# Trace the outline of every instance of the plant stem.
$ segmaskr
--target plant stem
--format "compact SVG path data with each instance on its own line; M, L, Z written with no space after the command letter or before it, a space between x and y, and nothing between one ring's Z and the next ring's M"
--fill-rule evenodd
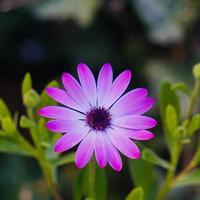
M51 191L52 195L53 195L55 200L63 200L60 194L56 184L54 180L53 170L54 170L52 166L50 166L52 165L48 163L43 161L39 161L39 163L45 178L49 188Z
M179 159L182 147L183 146L177 145L175 145L174 153L171 160L171 164L173 167L173 169L169 169L167 173L166 177L162 186L158 194L156 199L159 200L164 200L167 193L170 189L172 181L173 181L173 178L175 174L175 172Z
M195 85L192 92L190 99L189 106L189 108L186 115L186 119L191 117L189 116L191 115L193 110L199 94L200 90L200 80L196 80Z
M93 159L91 159L91 162L89 164L89 193L90 197L95 198L95 187L96 171L96 167L95 160Z

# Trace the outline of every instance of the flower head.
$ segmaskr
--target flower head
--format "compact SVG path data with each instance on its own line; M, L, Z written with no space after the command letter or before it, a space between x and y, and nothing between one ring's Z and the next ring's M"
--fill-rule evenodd
M67 73L62 74L62 82L65 89L61 89L53 87L46 88L47 94L55 100L64 106L48 106L40 109L39 114L44 117L53 119L47 122L47 128L56 133L64 133L57 141L54 148L55 152L63 152L79 144L78 148L76 152L75 161L77 167L82 168L89 162L94 153L99 166L103 168L108 164L117 171L121 170L122 166L122 161L119 152L132 159L138 159L140 156L140 152L137 146L132 140L147 140L152 138L153 134L145 129L153 128L156 124L156 121L149 117L142 115L153 106L154 102L152 98L147 97L148 93L146 89L140 88L135 89L123 95L129 84L131 77L131 72L127 70L123 72L113 81L113 76L111 64L104 64L99 73L97 81L97 85L91 70L84 64L79 64L77 69L80 83L71 75Z

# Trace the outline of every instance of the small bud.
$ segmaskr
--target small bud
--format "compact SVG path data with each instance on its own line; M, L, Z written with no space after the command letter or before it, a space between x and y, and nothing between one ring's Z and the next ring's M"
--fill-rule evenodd
M198 64L196 64L193 68L193 75L195 78L196 79L200 80L200 63Z
M33 122L34 121L32 121L25 116L23 114L20 119L20 127L24 128L28 128L33 127L35 126Z
M35 90L32 89L30 90L23 95L23 101L25 106L32 108L36 107L40 102L40 98L38 94Z

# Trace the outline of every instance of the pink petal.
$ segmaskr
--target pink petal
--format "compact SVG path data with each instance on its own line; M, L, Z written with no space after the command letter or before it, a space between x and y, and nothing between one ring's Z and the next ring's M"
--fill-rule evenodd
M107 109L108 108L123 94L127 88L129 84L131 77L131 72L130 70L126 70L120 74L114 81L112 85L111 90L108 96L104 105Z
M85 112L85 111L82 107L72 100L66 92L66 91L63 90L58 88L53 87L49 87L45 89L46 93L52 98L56 101L70 108L83 112Z
M114 145L112 143L108 137L106 137L106 148L108 156L108 160L109 164L114 170L119 171L122 169L122 162L121 157L118 151Z
M87 65L81 63L81 64L78 65L78 74L79 78L82 88L83 91L85 95L88 99L92 106L96 106L96 84L95 79L92 72L91 71L87 66Z
M130 116L126 116L118 118L114 118L112 122L114 125L126 128L135 129L149 129L155 127L157 123L156 120L153 119L149 117L137 115L132 115Z
M59 119L57 120L51 120L46 123L46 127L51 131L57 133L65 133L70 131L74 129L74 127L80 127L80 125L82 129L84 122L79 120L65 120Z
M106 145L105 136L106 138L105 134L106 134L105 132L97 131L96 134L97 134L96 141L97 141L95 147L95 154L98 165L102 168L104 168L105 167L107 163L107 158Z
M118 132L114 129L109 129L108 131L108 135L110 139L117 149L122 153L128 157L134 159L138 159L140 156L140 152L138 148L133 141L132 141L127 137L119 132Z
M84 94L82 89L81 87L74 77L68 73L63 73L62 77L62 81L64 86L66 90L69 95L74 101L85 109L89 110L90 108L89 102L88 101Z
M56 152L62 152L67 150L75 146L76 145L88 134L89 130L88 128L77 129L77 128L65 134L59 139L58 140L55 145L54 150Z
M145 88L139 88L135 89L127 93L120 98L119 99L112 107L111 109L113 110L119 108L117 107L121 108L122 106L122 108L126 105L130 105L130 104L132 101L137 102L135 101L141 100L145 98L147 96L148 92Z
M98 79L97 82L97 88L98 102L98 106L102 106L104 103L105 100L106 102L106 97L107 97L110 91L112 85L113 75L112 68L110 64L106 63L107 64L104 64L99 73Z
M110 110L114 117L119 117L129 115L136 115L143 114L149 110L153 105L155 101L151 98L142 98L138 99L137 98L133 99L130 99L129 103L120 103L120 99L119 102L118 104L118 102L115 104L113 106Z
M75 161L76 165L78 168L82 168L85 167L91 158L95 148L96 137L96 133L92 131L91 130L80 144L77 150L75 157Z
M116 132L119 132L124 135L132 139L139 140L148 140L153 138L154 137L153 133L150 132L146 130L140 130L128 129L115 126L114 125L114 130L115 128Z
M85 116L82 114L73 110L69 109L65 107L57 106L47 106L42 108L38 111L39 115L44 117L57 119L74 120L83 119Z

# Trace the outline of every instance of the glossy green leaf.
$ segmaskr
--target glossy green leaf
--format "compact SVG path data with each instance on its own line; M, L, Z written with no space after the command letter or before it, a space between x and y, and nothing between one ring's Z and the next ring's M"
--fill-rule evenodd
M141 160L129 160L129 167L131 175L133 181L135 186L140 187L142 187L144 192L144 200L150 200L155 199L158 188L158 176L155 169L155 166L150 163L149 163L144 160L140 159Z
M178 121L177 114L175 109L172 105L168 104L170 105L167 105L166 110L166 117L165 115L166 126L169 132L172 134L175 129L176 129L178 125Z
M181 177L176 181L175 182L172 186L175 187L179 187L193 185L200 185L200 169L196 169L198 170L195 170L186 175Z
M166 169L173 170L173 166L169 163L161 158L154 152L150 149L147 149L147 148L143 150L142 153L142 158L146 161L153 164L160 166Z
M3 136L0 136L0 152L7 153L11 153L19 155L28 156L32 156L32 154L26 149L18 143Z
M199 129L200 129L200 114L195 114L197 115L194 115L189 123L188 128L188 133L190 137Z
M16 131L16 126L14 122L12 121L11 117L8 116L8 117L3 118L2 121L2 128L6 133L10 134L14 134Z
M144 200L144 193L142 188L140 187L136 187L138 188L134 188L128 195L125 200Z
M175 90L180 91L187 95L190 95L190 93L189 89L185 83L181 82L179 83L173 84L171 87L172 90L177 91Z
M23 80L22 83L22 93L23 95L27 92L32 89L32 82L30 73L26 73L26 75L25 75Z
M10 112L5 102L1 99L0 100L0 120L5 117L10 116L11 116Z

